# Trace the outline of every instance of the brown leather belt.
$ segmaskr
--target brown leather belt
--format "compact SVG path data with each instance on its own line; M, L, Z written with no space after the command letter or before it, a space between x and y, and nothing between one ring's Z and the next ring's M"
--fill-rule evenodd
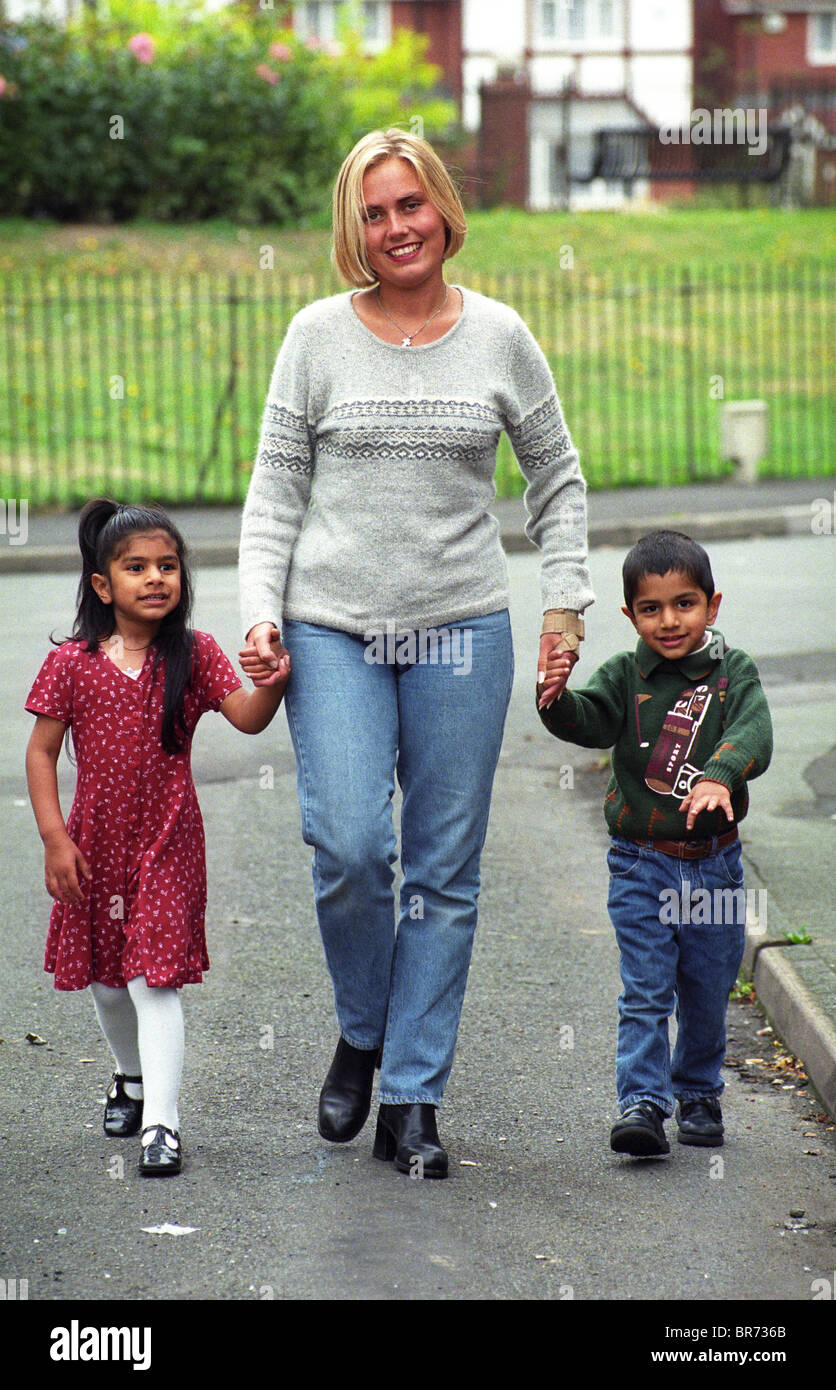
M735 842L739 837L737 825L733 829L713 840L673 841L658 839L630 841L640 846L650 848L679 859L692 860L700 859Z

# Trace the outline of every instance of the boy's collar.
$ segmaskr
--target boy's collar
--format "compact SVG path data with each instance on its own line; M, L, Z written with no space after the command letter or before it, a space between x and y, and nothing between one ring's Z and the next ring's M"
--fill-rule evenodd
M646 679L659 666L676 667L690 680L706 675L722 658L716 655L719 642L721 651L724 655L728 649L721 633L716 627L710 630L710 641L700 649L678 660L669 660L661 654L654 651L640 638L637 643L635 658L641 676Z

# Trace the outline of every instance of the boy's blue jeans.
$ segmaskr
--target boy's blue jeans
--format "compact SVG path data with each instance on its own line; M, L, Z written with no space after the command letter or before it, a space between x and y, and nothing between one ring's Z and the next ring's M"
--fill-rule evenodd
M452 1063L477 917L480 857L487 830L492 787L513 680L513 651L508 610L463 621L449 644L450 660L367 660L373 649L362 637L314 624L286 619L282 637L293 664L285 702L296 759L303 839L314 848L313 874L316 909L342 1037L355 1047L371 1050L384 1043L378 1098L384 1103L440 1103ZM397 849L392 810L396 771L403 796L401 815L401 862L403 874L397 913L393 885ZM389 655L410 653L393 643Z
M719 1096L722 1091L721 1068L725 1053L725 1022L729 993L737 977L745 942L745 901L740 840L698 860L682 860L613 836L607 858L610 875L608 906L619 946L623 989L618 1001L619 1018L616 1075L620 1112L640 1101L653 1101L668 1116L673 1112L674 1100ZM668 1027L675 1008L678 1027L676 1044L671 1058Z

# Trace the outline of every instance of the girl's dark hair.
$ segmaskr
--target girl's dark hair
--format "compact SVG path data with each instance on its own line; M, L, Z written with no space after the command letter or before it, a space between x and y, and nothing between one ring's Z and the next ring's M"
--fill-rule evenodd
M191 681L194 646L194 637L191 628L192 586L187 559L187 549L181 533L164 511L156 506L120 504L110 499L98 498L87 503L80 513L78 535L82 559L82 572L77 595L77 610L72 639L86 641L87 651L97 651L101 641L110 637L116 627L113 606L102 601L91 584L92 574L107 574L109 565L121 552L129 538L138 532L162 530L170 535L176 547L180 568L180 598L176 608L162 619L152 644L155 648L152 688L161 662L165 661L164 703L161 742L166 753L180 752L185 748L187 739L184 723L184 694Z
M622 568L623 588L625 604L632 612L636 590L641 579L647 574L664 575L671 571L678 571L684 574L711 599L714 593L714 583L708 556L704 548L680 531L656 530L641 538L628 553Z

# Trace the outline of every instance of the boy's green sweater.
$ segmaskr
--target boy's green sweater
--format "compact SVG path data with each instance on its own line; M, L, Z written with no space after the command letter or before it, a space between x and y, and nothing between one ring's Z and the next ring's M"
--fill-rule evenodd
M678 809L683 797L702 777L720 782L729 788L735 824L744 818L748 808L747 780L765 772L772 754L772 722L755 663L741 650L727 648L721 634L714 629L708 646L675 662L655 653L640 638L635 653L622 652L604 663L581 691L566 690L549 708L538 711L544 724L556 737L586 747L613 747L612 773L603 808L610 833L630 839L707 839L732 827L721 808L699 814L691 830L686 830L686 814Z

